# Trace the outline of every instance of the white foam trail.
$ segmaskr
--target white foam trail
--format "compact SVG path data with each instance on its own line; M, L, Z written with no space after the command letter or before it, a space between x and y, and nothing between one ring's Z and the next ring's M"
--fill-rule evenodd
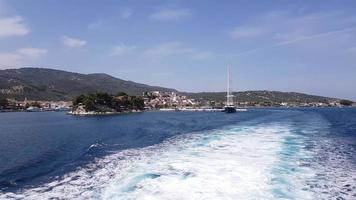
M103 192L103 199L259 199L266 198L266 195L270 194L270 187L268 173L276 160L276 150L279 148L282 135L275 133L280 130L273 128L255 129L241 128L243 129L209 133L211 135L198 136L185 141L182 146L174 147L148 160L144 160L137 163L127 171L118 176L114 182Z
M298 199L312 199L312 194L304 189L305 177L312 177L314 172L311 168L305 167L294 171L289 169L297 168L299 164L296 157L309 155L301 150L302 139L290 131L290 127L283 125L269 125L263 124L259 126L239 126L197 134L191 134L175 138L158 145L141 149L135 149L118 152L97 160L93 163L67 175L63 178L40 187L12 193L0 194L0 198L47 199L51 198L68 199L150 199L259 199L289 199L298 197ZM295 144L295 148L288 152L294 154L289 157L284 155L285 148L291 144L285 144L289 137Z

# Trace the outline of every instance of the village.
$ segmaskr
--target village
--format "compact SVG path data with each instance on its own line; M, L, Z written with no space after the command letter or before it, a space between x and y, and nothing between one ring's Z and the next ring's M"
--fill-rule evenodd
M145 108L148 110L164 110L162 111L171 110L197 110L201 109L204 110L209 111L209 109L221 109L225 106L226 102L222 101L211 101L203 99L193 99L188 97L184 95L180 95L175 92L168 92L152 91L143 93L143 96L145 104ZM285 108L294 107L341 107L346 106L338 100L334 101L326 102L307 102L309 103L301 102L273 102L269 101L259 102L255 102L243 101L245 102L235 101L234 103L236 107L240 108L263 107L287 107Z
M175 92L149 91L151 92L145 92L141 95L144 101L144 110L151 111L220 111L225 106L226 102L222 101L211 101L203 99L194 99L184 95L181 95ZM72 107L72 101L40 101L26 100L20 101L13 99L3 99L0 103L0 111L25 111L29 112L52 111L69 111ZM297 107L339 107L348 106L339 100L327 102L273 102L269 101L261 102L249 102L245 101L243 102L239 101L234 103L237 108L253 108L276 107L292 108ZM356 106L355 103L349 106Z

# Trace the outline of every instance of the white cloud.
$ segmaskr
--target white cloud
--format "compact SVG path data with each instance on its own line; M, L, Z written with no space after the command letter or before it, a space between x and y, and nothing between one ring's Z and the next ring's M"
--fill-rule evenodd
M184 47L178 42L167 42L155 46L146 50L145 49L144 55L147 57L155 57L153 58L159 57L163 57L180 54L192 53L194 50L191 48Z
M87 43L87 41L74 38L69 37L67 36L63 36L62 41L65 46L72 48L79 48L84 47Z
M233 29L230 33L231 37L235 39L239 39L243 38L254 37L262 35L266 33L266 30L263 29L258 27L248 26L240 26L242 27L237 27Z
M133 10L129 8L125 8L123 9L122 9L120 14L121 18L126 19L130 17L133 13Z
M135 46L129 46L122 44L120 45L118 45L114 47L110 55L113 56L120 56L128 53L136 48Z
M276 44L273 46L281 46L296 43L301 41L315 39L320 38L324 36L328 36L336 34L340 34L350 32L352 32L356 30L356 28L344 28L346 29L335 30L318 33L309 35L301 35L293 37L288 38L284 40L283 41Z
M231 31L229 32L231 37L235 39L246 38L244 39L252 38L250 39L263 38L272 43L288 43L288 41L303 41L305 38L312 39L311 36L331 32L342 30L356 25L356 17L348 13L338 12L324 12L300 14L276 11L273 11L247 20L246 23L236 27Z
M15 67L26 64L33 61L38 59L49 52L45 49L36 48L32 48L28 47L30 48L21 48L9 53L0 53L0 65L6 67Z
M17 67L22 64L23 64L23 58L22 56L15 53L0 53L0 68L3 67Z
M179 42L166 42L147 49L144 51L143 56L147 59L151 60L155 60L162 59L168 57L174 57L178 56L182 57L183 56L187 58L194 59L199 59L199 60L211 58L212 57L216 55L212 52L206 51L201 51L195 48L187 47L183 45Z
M199 52L195 52L193 55L193 59L194 58L198 60L203 60L211 58L215 56L216 56L215 53L208 51L203 51Z
M22 36L27 35L30 31L30 29L22 22L24 21L22 17L18 16L14 16L12 17L8 17L0 18L0 38L10 37L15 36Z
M100 20L94 21L87 26L88 29L97 29L103 27L103 25L106 25L111 24L109 23L113 21L109 19L102 19ZM126 19L130 18L133 14L133 10L129 8L124 8L119 11L119 17L122 19Z
M33 48L22 48L15 51L17 52L17 53L27 57L30 58L38 58L48 53L47 49Z
M323 55L329 54L334 55L355 45L354 34L356 31L356 16L352 13L336 11L329 12L306 13L302 14L298 13L274 11L249 19L242 25L235 28L235 30L245 30L235 35L236 37L232 34L234 30L230 31L230 36L235 39L241 38L245 35L244 40L250 40L254 46L249 49L239 52L236 56L254 53L258 51L285 46L296 45L300 48L304 48L302 52L308 52L319 53L323 52ZM328 52L324 52L326 44L328 47Z
M96 21L88 25L88 29L95 29L101 27L103 25L103 21L101 20L97 21Z
M169 9L165 10L161 10L150 15L150 18L154 20L165 21L180 20L178 19L186 18L191 16L191 11L188 9L174 9L168 10Z

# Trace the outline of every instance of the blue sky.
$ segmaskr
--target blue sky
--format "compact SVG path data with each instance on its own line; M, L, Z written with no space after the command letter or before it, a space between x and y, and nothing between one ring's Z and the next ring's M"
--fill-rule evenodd
M235 90L273 90L301 92L356 100L356 0L330 0L296 1L274 0L268 1L208 0L132 0L128 1L112 0L0 0L0 69L24 67L44 67L86 73L107 73L116 77L148 84L175 88L182 91L224 91L226 86L226 67L229 62L232 66L233 86Z

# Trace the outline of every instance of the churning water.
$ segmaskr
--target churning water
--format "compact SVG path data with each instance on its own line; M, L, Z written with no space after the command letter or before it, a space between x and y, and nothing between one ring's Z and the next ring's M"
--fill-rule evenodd
M258 109L229 115L222 113L193 113L179 112L165 113L151 112L139 114L103 117L78 117L68 116L62 113L10 113L0 114L0 199L162 199L326 199L356 199L356 109Z

